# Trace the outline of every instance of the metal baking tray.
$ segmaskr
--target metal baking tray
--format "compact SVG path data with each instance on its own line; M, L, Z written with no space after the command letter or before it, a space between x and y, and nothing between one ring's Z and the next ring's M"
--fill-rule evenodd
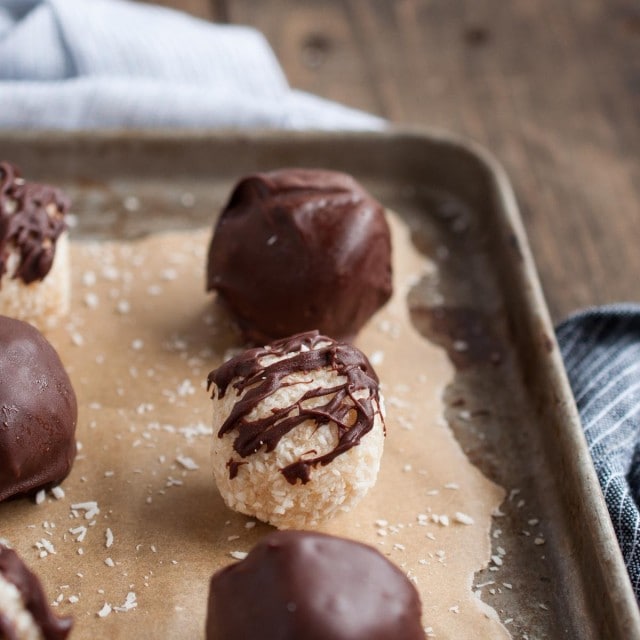
M437 132L392 131L381 133L209 133L0 133L0 156L28 169L29 177L57 184L69 190L82 209L100 212L80 219L74 236L92 238L129 238L176 226L175 209L180 208L180 226L208 226L238 177L252 171L288 166L321 167L350 172L387 206L401 213L413 231L414 244L438 264L439 282L423 281L410 298L413 322L427 338L445 347L457 369L454 381L446 390L447 418L467 455L487 476L507 489L508 496L494 522L494 547L501 546L508 560L500 569L500 581L513 587L498 589L488 599L515 638L628 639L640 636L640 616L584 440L512 190L502 169L485 150ZM133 215L124 198L125 193L142 193L154 206L145 216ZM491 582L493 575L489 568L476 576L475 585ZM543 530L545 544L538 547L529 539L536 529Z

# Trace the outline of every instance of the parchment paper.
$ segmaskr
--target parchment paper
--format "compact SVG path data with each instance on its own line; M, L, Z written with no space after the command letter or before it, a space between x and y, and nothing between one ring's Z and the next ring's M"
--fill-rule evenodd
M82 447L60 500L49 494L41 505L28 498L0 504L0 536L7 539L41 578L58 613L75 616L74 638L203 638L209 578L214 571L233 561L237 552L245 552L271 528L228 510L217 493L209 466L211 404L204 383L208 372L241 343L232 323L204 292L204 268L209 229L196 232L157 234L137 242L73 244L73 309L67 325L48 335L67 367L79 398L78 439ZM443 419L442 391L454 374L445 352L424 340L411 326L406 303L407 291L433 266L414 249L405 226L393 218L395 297L368 324L356 344L371 357L383 385L387 408L387 440L378 484L356 510L325 525L322 530L370 543L403 568L415 582L422 599L427 637L459 639L510 638L493 611L472 593L473 573L489 563L491 515L505 497L502 489L485 478L466 458ZM92 515L90 505L74 509L73 505L96 501L100 512ZM53 546L54 553L36 544L44 538Z

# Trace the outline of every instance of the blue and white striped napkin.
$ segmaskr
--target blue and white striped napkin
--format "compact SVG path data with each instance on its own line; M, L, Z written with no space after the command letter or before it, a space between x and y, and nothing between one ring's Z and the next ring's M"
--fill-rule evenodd
M589 448L637 599L640 601L640 458L640 305L617 305L588 310L571 317L557 327L557 335Z
M60 129L177 127L254 127L334 129L378 129L386 126L382 120L290 88L267 41L256 31L243 27L213 25L167 9L112 0L0 0L0 128L55 128ZM588 443L637 597L640 599L640 355L640 306L621 306L591 310L573 317L559 326L558 337L582 420Z
M51 128L55 129L181 127L273 127L291 129L372 129L384 127L383 120L303 92L291 89L268 43L260 33L247 27L211 24L169 9L114 0L1 0L0 5L0 129Z

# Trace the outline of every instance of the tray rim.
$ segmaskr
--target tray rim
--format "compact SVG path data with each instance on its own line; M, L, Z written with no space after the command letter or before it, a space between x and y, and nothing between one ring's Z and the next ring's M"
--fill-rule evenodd
M556 340L552 323L513 188L504 167L490 151L477 142L444 130L426 127L391 126L379 131L351 131L243 129L104 129L71 131L61 130L0 130L0 150L4 142L43 145L69 144L122 143L197 143L266 142L272 143L294 142L343 144L349 140L379 140L380 144L400 142L446 146L466 154L484 170L495 198L493 205L513 234L522 258L516 262L516 278L522 286L523 303L553 345L546 355L548 382L559 391L558 418L563 424L563 446L571 449L573 470L582 490L582 505L593 517L590 535L594 553L603 571L603 576L610 589L608 596L613 614L629 637L640 637L640 613L583 433L580 419Z

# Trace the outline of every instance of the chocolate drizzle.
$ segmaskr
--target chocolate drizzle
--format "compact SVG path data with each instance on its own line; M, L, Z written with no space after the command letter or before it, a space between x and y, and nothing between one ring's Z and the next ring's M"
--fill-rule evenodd
M32 616L36 624L40 629L44 640L64 640L70 633L73 623L72 618L58 618L54 616L48 606L42 586L37 576L30 571L14 551L0 544L0 576L16 587L20 594L26 608ZM17 639L15 629L8 618L0 612L0 638Z
M247 462L237 461L232 458L230 458L226 465L229 470L229 475L230 479L234 479L237 476L239 468Z
M25 284L44 279L51 269L55 255L56 241L67 227L64 216L69 207L69 201L60 190L50 186L26 182L16 167L6 162L0 162L0 280L7 271L7 263L12 247L19 253L19 261L13 277L21 279Z
M317 465L327 465L338 456L359 444L361 438L372 429L378 407L378 378L365 355L353 346L335 341L312 331L274 342L267 346L248 350L231 359L208 375L208 388L216 385L219 398L223 398L231 384L239 395L246 390L245 395L238 400L217 433L220 438L233 431L237 433L232 447L244 459L264 447L267 452L272 452L283 437L307 420L313 420L318 426L334 422L338 430L338 444L326 454L298 461L280 470L291 485L299 480L304 484L310 480L310 469ZM288 382L284 379L294 373L311 373L328 367L346 378L345 382L329 388L317 387L306 391L295 403L275 410L266 417L248 421L248 415L264 400ZM267 365L262 363L267 356L281 357L293 353L293 355ZM304 406L305 401L316 398L326 399L324 403L311 407ZM236 464L229 464L231 479L237 474L238 468ZM362 398L355 397L360 390L369 392Z

